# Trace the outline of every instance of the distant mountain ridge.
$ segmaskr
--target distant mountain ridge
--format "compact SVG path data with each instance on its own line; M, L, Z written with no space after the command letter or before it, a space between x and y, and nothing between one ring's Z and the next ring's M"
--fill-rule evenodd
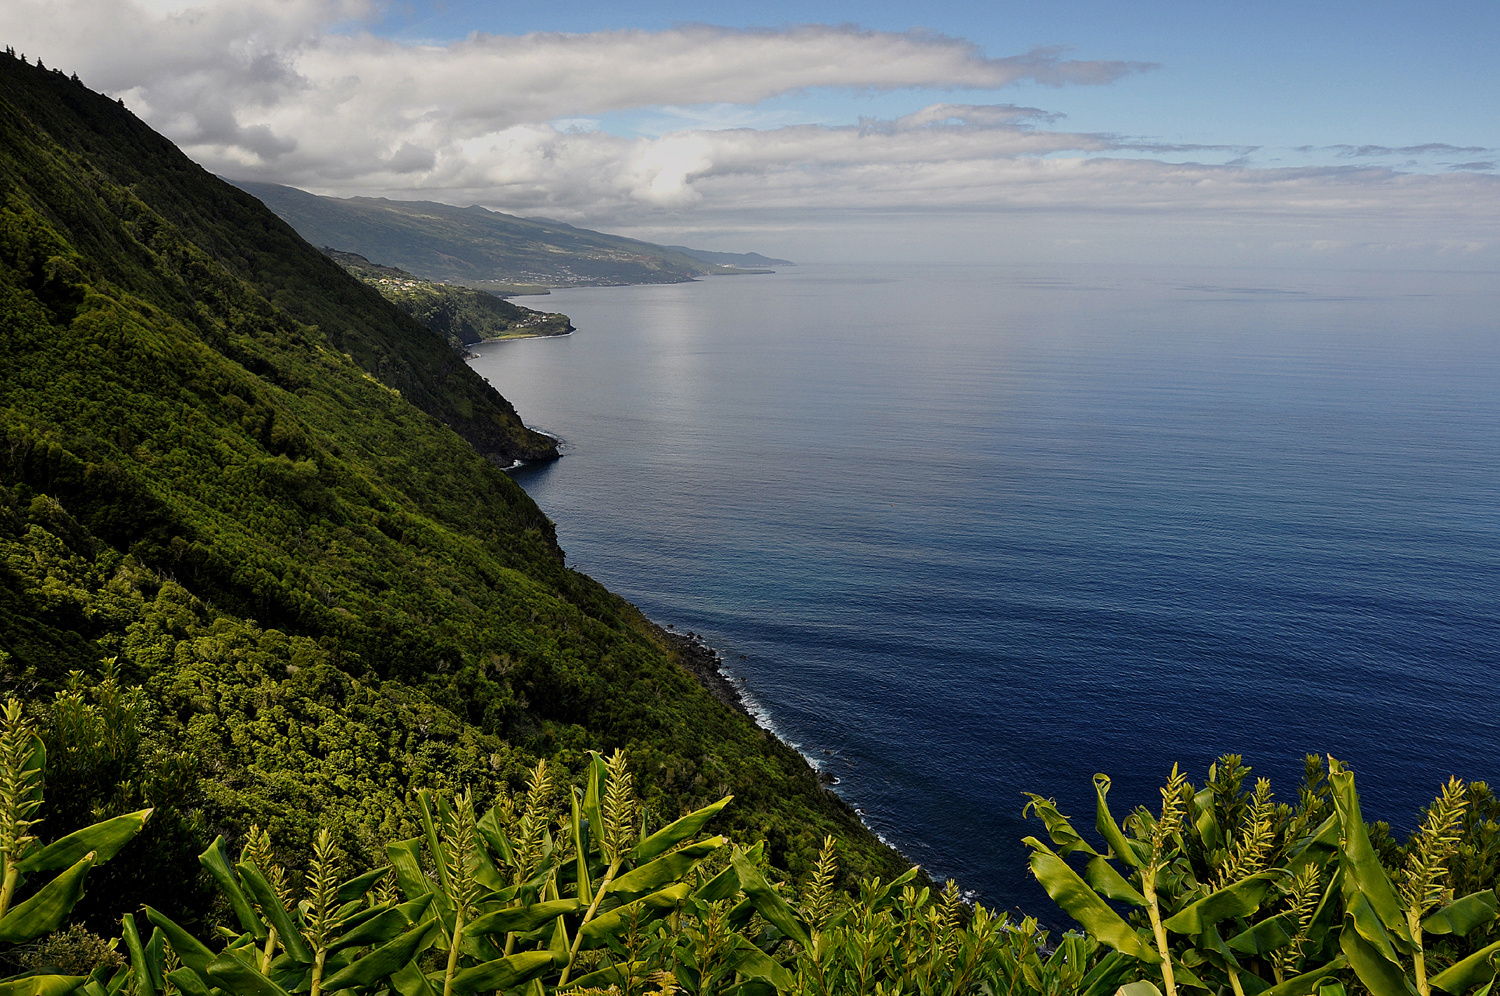
M776 265L797 265L789 260L767 257L757 252L735 253L694 249L679 245L671 245L666 248L702 261L727 266L743 268L755 268Z
M247 181L230 181L265 204L312 244L333 246L434 281L445 281L497 292L522 292L554 287L686 282L703 276L744 272L744 266L728 265L699 253L578 228L560 222L521 218L476 206L460 207L428 201L400 201L368 197L338 198L316 195L292 187ZM765 257L748 253L757 268Z

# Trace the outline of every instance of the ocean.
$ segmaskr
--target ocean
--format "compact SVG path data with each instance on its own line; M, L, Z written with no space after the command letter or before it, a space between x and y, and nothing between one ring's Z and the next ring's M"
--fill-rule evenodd
M1494 273L1404 272L812 264L685 284L566 290L517 302L571 315L575 335L483 345L472 363L533 425L564 440L564 459L514 475L555 522L569 561L665 623L714 645L761 719L827 773L872 829L936 877L954 877L984 904L1064 922L1026 871L1023 837L1043 830L1020 814L1028 791L1055 798L1091 832L1094 772L1110 774L1114 812L1153 806L1174 761L1199 785L1216 756L1235 752L1293 802L1307 752L1331 754L1353 766L1367 816L1409 831L1444 779L1500 780L1500 281Z

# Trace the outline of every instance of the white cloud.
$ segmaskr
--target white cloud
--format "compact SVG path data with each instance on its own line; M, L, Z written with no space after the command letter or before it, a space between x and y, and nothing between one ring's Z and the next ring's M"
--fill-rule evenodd
M552 216L602 226L755 225L775 217L835 219L874 212L976 216L1000 212L1195 219L1201 231L1283 223L1279 244L1318 244L1320 219L1402 228L1397 239L1341 231L1340 245L1427 244L1443 229L1442 243L1489 248L1500 213L1500 178L1471 171L1489 162L1461 162L1469 170L1417 177L1383 168L1272 169L1163 162L1162 158L1240 154L1251 150L1135 144L1115 136L1064 132L1055 113L1007 103L936 101L900 116L835 125L798 123L760 105L771 98L811 88L987 93L1021 81L1051 85L1107 83L1148 67L1134 62L1069 61L1055 48L995 59L961 38L822 26L747 31L702 26L579 34L477 35L449 43L403 44L348 25L374 25L375 0L266 0L186 6L166 0L8 0L0 9L0 30L10 42L116 95L208 168L230 176L283 182L324 193L423 198ZM1383 153L1473 156L1488 149L1424 147L1348 149L1351 157ZM609 116L630 115L647 124L632 137L598 130Z

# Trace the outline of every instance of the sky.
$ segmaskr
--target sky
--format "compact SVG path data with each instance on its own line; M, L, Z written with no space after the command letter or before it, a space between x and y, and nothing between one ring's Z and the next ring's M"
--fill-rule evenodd
M1268 265L1500 270L1500 5L1490 2L1036 2L773 0L751 4L569 0L527 5L456 0L207 0L6 0L0 7L0 39L112 95L220 176L284 183L331 196L365 195L471 204L662 241L828 260L1141 260Z

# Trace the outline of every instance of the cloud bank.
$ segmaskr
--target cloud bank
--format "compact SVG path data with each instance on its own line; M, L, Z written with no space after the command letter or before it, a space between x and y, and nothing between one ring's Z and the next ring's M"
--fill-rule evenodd
M1443 235L1454 244L1487 251L1500 211L1500 186L1487 148L1442 146L1330 146L1334 157L1352 160L1392 154L1464 158L1439 175L1405 173L1386 165L1281 170L1190 161L1254 150L1159 144L1063 130L1056 113L988 99L1012 84L1105 85L1153 67L1139 62L1070 60L1057 48L994 58L966 40L916 31L896 33L817 25L746 31L691 24L668 30L490 35L423 44L381 38L372 0L251 0L179 9L124 0L9 0L0 10L0 32L12 43L116 96L209 169L231 177L286 183L323 193L432 199L640 230L734 229L816 214L827 223L870 214L942 216L1018 213L1192 219L1205 231L1282 217L1297 228L1321 218L1368 229L1400 229L1407 241ZM932 94L931 102L891 119L866 118L846 123L713 127L691 108L728 107L730 122L775 97L816 88ZM644 110L670 123L657 135L602 131L599 119ZM968 104L948 99L965 91L987 99Z

